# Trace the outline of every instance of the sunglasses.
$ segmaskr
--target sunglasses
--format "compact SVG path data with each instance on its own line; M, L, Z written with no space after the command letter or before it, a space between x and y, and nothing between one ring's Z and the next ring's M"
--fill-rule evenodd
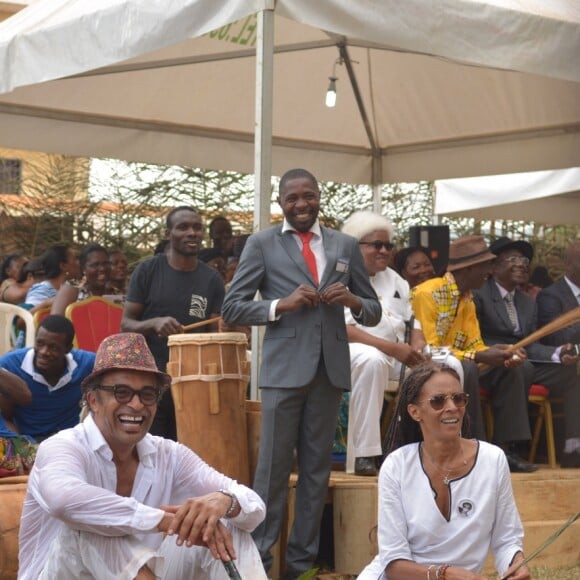
M433 409L437 411L443 409L447 400L450 399L457 408L464 408L467 404L469 400L469 394L462 392L459 392L448 395L444 395L442 394L436 395L428 399L424 399L416 402L417 404L428 401Z
M112 386L100 385L95 387L94 389L112 392L117 402L121 404L127 404L137 395L141 403L146 406L154 405L160 401L162 394L162 390L158 387L146 386L139 390L136 390L127 385L122 384L110 385Z
M360 245L369 245L374 246L375 250L379 251L384 247L386 251L391 251L395 246L393 243L389 242L384 242L380 240L375 240L371 242L359 242Z

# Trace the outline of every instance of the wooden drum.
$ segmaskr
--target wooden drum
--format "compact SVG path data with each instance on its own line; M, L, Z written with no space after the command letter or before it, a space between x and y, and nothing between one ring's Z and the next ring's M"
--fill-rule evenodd
M250 485L245 401L248 381L247 340L243 333L201 333L173 335L168 338L169 360L167 371L172 377L172 392L175 408L178 441L188 446L212 467L246 485Z

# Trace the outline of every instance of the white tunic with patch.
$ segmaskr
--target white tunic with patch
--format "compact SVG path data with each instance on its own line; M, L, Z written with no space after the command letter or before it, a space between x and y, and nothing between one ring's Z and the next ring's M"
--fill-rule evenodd
M505 454L496 446L480 441L474 467L463 477L449 481L450 513L444 518L435 501L434 492L421 462L418 443L406 445L389 455L382 466L379 478L379 507L378 530L379 553L358 577L358 580L381 580L389 578L384 570L393 561L403 559L426 565L446 563L481 574L489 549L494 553L496 569L503 575L516 553L522 550L523 529L513 496L510 474Z

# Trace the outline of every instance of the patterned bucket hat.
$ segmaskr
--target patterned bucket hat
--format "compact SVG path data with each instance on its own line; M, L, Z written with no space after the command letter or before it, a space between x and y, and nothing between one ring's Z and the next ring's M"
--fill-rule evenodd
M143 335L136 333L118 333L104 339L97 350L93 372L82 381L82 388L85 389L93 379L106 372L114 370L134 370L154 373L158 376L163 387L168 388L171 384L171 377L167 374L158 370L155 361Z

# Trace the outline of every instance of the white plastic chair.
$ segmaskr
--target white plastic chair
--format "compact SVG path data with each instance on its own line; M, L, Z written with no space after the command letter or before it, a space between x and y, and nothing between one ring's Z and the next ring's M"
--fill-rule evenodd
M3 354L13 349L15 345L17 334L14 325L14 321L17 316L25 322L25 342L24 346L28 347L34 345L35 326L32 314L27 310L18 306L6 303L0 303L0 354Z

